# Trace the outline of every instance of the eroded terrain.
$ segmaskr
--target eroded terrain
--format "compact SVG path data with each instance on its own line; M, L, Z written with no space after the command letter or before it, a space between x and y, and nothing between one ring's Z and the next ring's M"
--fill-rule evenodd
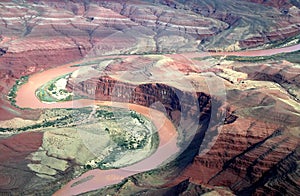
M300 81L299 46L300 16L299 1L264 1L247 0L239 1L117 1L72 1L68 2L52 1L1 1L0 6L0 89L2 93L0 111L0 193L13 195L50 194L63 195L78 194L95 195L162 194L175 195L205 194L222 195L251 195L270 194L299 195L299 174L300 94L299 87Z

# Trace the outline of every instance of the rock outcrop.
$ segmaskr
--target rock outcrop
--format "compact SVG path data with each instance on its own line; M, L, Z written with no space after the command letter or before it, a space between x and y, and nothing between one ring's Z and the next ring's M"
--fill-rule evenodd
M43 133L39 132L29 132L27 133L23 133L0 140L0 152L1 150L0 159L1 163L0 170L0 190L1 194L8 194L12 192L16 189L20 189L25 187L28 181L35 176L35 173L31 171L26 167L29 162L30 161L25 159L33 152L37 151L42 144Z
M89 78L79 82L68 80L68 88L81 95L94 99L119 101L134 103L149 107L155 107L155 103L159 102L163 105L160 109L166 113L176 126L182 125L188 129L179 130L181 139L178 144L186 150L165 170L158 170L169 175L166 179L167 183L161 186L148 185L144 178L137 176L137 181L125 185L138 187L137 194L141 190L154 194L167 193L189 194L214 191L224 194L231 191L241 195L257 195L268 193L275 195L283 193L287 195L300 195L299 184L299 113L299 61L289 62L283 60L272 62L245 63L223 62L210 59L197 63L192 60L170 54L167 60L161 56L165 61L153 62L152 57L137 58L132 62L116 61L103 69L104 76ZM288 40L294 43L299 42L299 38L292 39L300 33L300 11L298 1L220 0L173 1L169 0L151 1L64 1L53 0L49 1L4 1L0 3L0 93L0 120L17 117L37 119L41 110L22 110L11 105L7 97L11 88L20 77L31 74L69 62L88 57L93 58L106 55L155 54L208 51L238 50L275 44ZM27 191L21 193L31 193L41 187L26 187L26 180L39 180L27 166L29 161L26 157L37 150L42 145L43 132L28 132L10 136L1 135L0 144L0 193ZM211 95L205 87L206 78L221 77L226 89L226 101ZM136 83L126 80L119 75L127 71L132 78L138 79ZM59 184L48 184L44 194L58 188ZM204 154L200 149L201 144L212 144ZM179 83L185 80L189 81L194 89L189 92L189 87ZM236 78L228 70L237 74L241 73L244 78ZM180 71L180 76L170 72L175 69ZM197 127L196 132L192 132L190 127ZM218 190L219 186L228 187L223 190ZM162 80L171 75L170 81ZM218 110L213 114L212 105Z
M212 102L216 103L218 99L201 92L196 92L196 100L200 107L200 114L196 110L193 94L188 91L177 88L175 84L150 83L142 84L125 81L117 76L129 70L133 72L140 68L132 66L141 59L131 61L117 61L110 64L105 68L107 76L96 77L81 81L77 83L72 78L68 83L68 88L81 95L87 96L93 99L117 101L135 103L149 107L156 102L161 102L170 119L178 126L183 118L194 119L189 123L199 123L205 129L198 129L196 135L193 136L196 142L191 142L184 153L190 156L179 157L176 161L181 162L173 168L181 168L181 174L171 183L165 186L169 187L188 179L194 183L215 187L219 186L228 187L236 194L258 194L263 191L269 190L275 195L280 193L282 187L289 187L285 194L294 194L299 193L297 186L298 172L295 160L299 152L299 137L294 135L299 127L298 108L295 101L287 93L280 90L281 87L268 83L269 77L257 78L253 76L259 77L257 66L262 69L260 73L275 74L276 66L266 69L263 65L243 64L230 64L235 71L248 74L248 83L227 83L227 101L218 105L220 111L216 113L222 121L222 127L218 124L207 127L217 119L212 117ZM297 72L292 72L296 67L291 64L285 72L279 72L284 75L285 80L270 80L275 83L287 82L297 86ZM206 139L212 141L216 140L210 150L203 154L203 151L199 151L199 144L204 143L204 134ZM252 88L251 80L263 80L257 88ZM147 70L151 75L156 66L146 61L144 65L149 64L153 66ZM188 138L187 130L179 130L180 134ZM289 178L290 186L283 180ZM290 175L284 175L284 171L288 171ZM218 137L206 137L210 134ZM116 66L116 62L120 63L120 66ZM226 65L220 69L226 69ZM204 81L198 81L200 85ZM223 106L227 110L221 110ZM113 79L110 74L115 75ZM168 61L168 65L173 64ZM285 65L290 64L285 61ZM275 173L277 177L271 175Z
M104 76L99 78L94 78L77 83L73 80L69 80L67 86L69 89L81 95L87 96L92 99L119 102L125 102L137 104L150 107L157 102L160 102L165 108L156 108L163 111L166 111L166 115L172 120L174 124L178 126L182 118L199 119L193 122L189 122L198 124L200 119L210 118L211 97L203 93L192 94L191 92L185 92L173 87L164 84L158 83L141 84L137 85L119 81L108 76ZM199 108L196 107L199 103Z
M135 2L116 1L97 1L71 2L49 1L1 2L0 26L2 30L0 41L0 74L1 81L0 88L1 92L7 93L15 80L23 76L46 69L87 56L91 57L108 54L116 54L178 52L205 50L233 50L257 46L267 43L288 38L299 34L299 8L291 4L287 5L288 13L284 13L278 8L265 7L255 3L232 1L221 2L215 1L210 3L205 1L188 1L184 3L180 1L159 1L164 5L145 1ZM276 5L283 5L281 1L274 1ZM222 3L223 7L215 6ZM255 14L255 9L261 16ZM247 33L242 33L247 29Z

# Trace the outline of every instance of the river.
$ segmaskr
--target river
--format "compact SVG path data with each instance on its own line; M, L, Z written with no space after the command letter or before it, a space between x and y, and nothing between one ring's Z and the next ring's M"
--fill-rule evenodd
M26 84L22 85L17 92L16 103L19 107L34 108L74 108L97 105L112 105L131 109L148 117L154 124L157 127L160 141L158 148L151 156L133 165L119 169L103 170L97 169L91 170L72 180L55 193L56 196L63 195L74 195L97 189L120 182L125 178L134 174L156 168L158 166L173 155L179 151L179 150L176 144L177 140L177 134L176 129L170 120L162 113L153 109L138 105L126 103L119 103L103 101L87 100L87 99L63 102L49 104L41 102L35 95L35 91L43 84L57 77L74 71L81 67L71 67L72 65L81 63L86 60L70 63L38 73L32 75ZM300 49L300 44L284 48L266 50L233 52L216 52L194 53L183 53L182 56L189 58L222 55L249 56L264 56L287 52L296 51ZM177 54L176 54L172 55L166 55L175 59ZM138 56L133 55L129 58L134 58ZM106 58L111 58L114 56L109 56ZM126 56L127 59L130 56Z

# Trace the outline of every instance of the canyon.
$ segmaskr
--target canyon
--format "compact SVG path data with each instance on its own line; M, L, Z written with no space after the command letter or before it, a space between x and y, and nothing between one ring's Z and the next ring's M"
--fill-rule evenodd
M299 112L299 107L289 109L292 113L282 108L289 107L287 103L271 95L276 92L276 96L280 95L278 87L269 85L256 89L245 91L238 90L228 84L226 93L227 103L218 105L218 97L212 97L199 92L196 99L200 107L198 112L190 106L196 106L191 94L173 89L163 84L144 84L136 85L124 83L106 76L98 78L92 78L75 84L72 80L68 84L69 88L76 92L79 92L94 99L105 100L113 100L136 103L141 105L150 106L157 101L161 102L173 123L182 127L188 127L185 123L181 121L180 117L184 117L190 120L189 125L193 123L206 124L205 132L197 129L194 133L198 143L191 145L198 150L199 144L204 145L203 138L215 142L209 151L203 154L200 150L193 160L193 164L184 169L173 185L188 179L194 183L228 187L236 193L241 194L256 194L267 190L277 194L282 191L272 187L277 183L270 184L274 177L264 177L270 172L278 172L277 181L286 175L280 160L289 159L295 167L289 169L289 180L284 186L288 186L286 194L296 195L298 191L297 184L299 180L297 169L297 162L299 150L298 137L291 133L299 128L298 116L292 115ZM126 68L134 73L135 59L132 64L126 63ZM213 102L218 110L215 114L211 112ZM184 161L179 159L178 162L184 165ZM289 99L287 93L283 99ZM264 108L269 112L265 116ZM264 105L259 108L255 109L257 105ZM118 72L113 69L109 69L111 72ZM246 69L253 70L250 65ZM238 67L233 70L242 71ZM230 106L224 110L226 104ZM184 143L191 143L183 139ZM283 170L279 172L277 166ZM224 121L223 125L217 124ZM121 73L121 78L115 77L124 80ZM297 101L291 101L296 105ZM186 134L187 130L180 134ZM180 112L181 116L175 115ZM216 125L209 125L214 122ZM212 137L217 135L217 139ZM220 160L220 155L224 156ZM115 75L110 73L106 75ZM193 152L191 148L189 153ZM200 89L205 92L204 88Z
M0 1L0 90L2 94L0 101L1 132L0 137L0 193L9 195L52 194L67 194L100 195L156 194L193 195L199 194L234 195L261 195L267 193L271 195L299 195L300 172L299 167L300 150L299 145L300 114L299 99L299 56L300 10L298 1L258 1L254 0L232 1L171 1L167 0L151 1L50 1ZM43 151L45 138L50 138L53 131L49 128L30 128L26 132L15 131L17 126L31 126L37 124L52 108L78 108L102 103L111 107L126 107L138 111L156 122L160 122L156 127L164 129L160 136L160 143L171 141L172 147L165 151L169 159L152 167L147 167L147 159L135 165L117 169L120 173L112 173L110 181L100 182L98 170L83 171L82 164L67 156L58 158L67 163L67 167L48 178L30 168L29 164L39 164L39 160L33 160L33 153ZM43 103L35 95L36 89L52 79L67 73L72 74L67 83L67 90L75 95L71 102ZM29 76L28 82L19 86L14 97L15 105L6 97L22 76ZM54 114L56 119L68 113L63 110ZM68 135L63 133L54 135L64 141ZM169 124L165 128L159 119ZM46 153L47 159L56 158ZM157 153L164 153L162 147Z

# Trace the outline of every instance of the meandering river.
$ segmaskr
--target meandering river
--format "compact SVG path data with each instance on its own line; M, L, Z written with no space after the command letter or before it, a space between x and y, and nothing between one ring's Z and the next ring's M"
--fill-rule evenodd
M176 129L170 120L162 113L153 109L138 105L126 103L119 103L103 101L90 100L86 99L55 103L49 104L41 102L35 95L35 91L43 84L57 77L77 70L80 67L71 67L72 65L81 63L82 61L67 64L32 75L29 79L27 83L21 86L17 93L16 104L21 107L32 108L74 108L97 105L112 105L131 109L142 114L151 119L156 127L157 127L160 141L158 148L151 156L133 165L119 169L104 170L96 169L88 171L76 179L72 180L55 193L55 195L74 195L97 189L120 182L125 178L134 174L155 168L180 150L178 149L176 144L177 140L177 134ZM300 44L290 47L266 50L234 52L198 53L184 53L183 55L188 58L201 57L219 55L252 56L264 56L287 52L296 51L300 49ZM131 58L134 58L138 56L132 55ZM113 58L111 56L102 58ZM176 53L173 58L176 59ZM169 55L167 56L171 57L174 55Z
M89 106L100 105L119 107L127 108L135 111L149 118L158 129L159 140L160 138L158 149L149 157L133 165L119 169L104 170L96 169L88 171L76 179L73 180L68 183L54 195L74 195L93 190L98 189L102 187L120 182L127 177L140 172L150 170L155 168L169 158L179 150L176 144L177 140L177 134L176 129L172 123L163 113L153 109L139 105L127 103L120 103L105 101L101 101L85 99L63 102L52 103L50 104L41 102L35 95L35 92L40 86L48 81L52 80L59 76L72 72L80 68L71 66L82 62L75 62L34 74L30 77L27 83L21 86L17 93L16 102L19 107L36 108L77 108ZM78 181L82 181L82 183L76 183ZM75 183L78 185L72 186ZM90 180L83 180L87 178Z

